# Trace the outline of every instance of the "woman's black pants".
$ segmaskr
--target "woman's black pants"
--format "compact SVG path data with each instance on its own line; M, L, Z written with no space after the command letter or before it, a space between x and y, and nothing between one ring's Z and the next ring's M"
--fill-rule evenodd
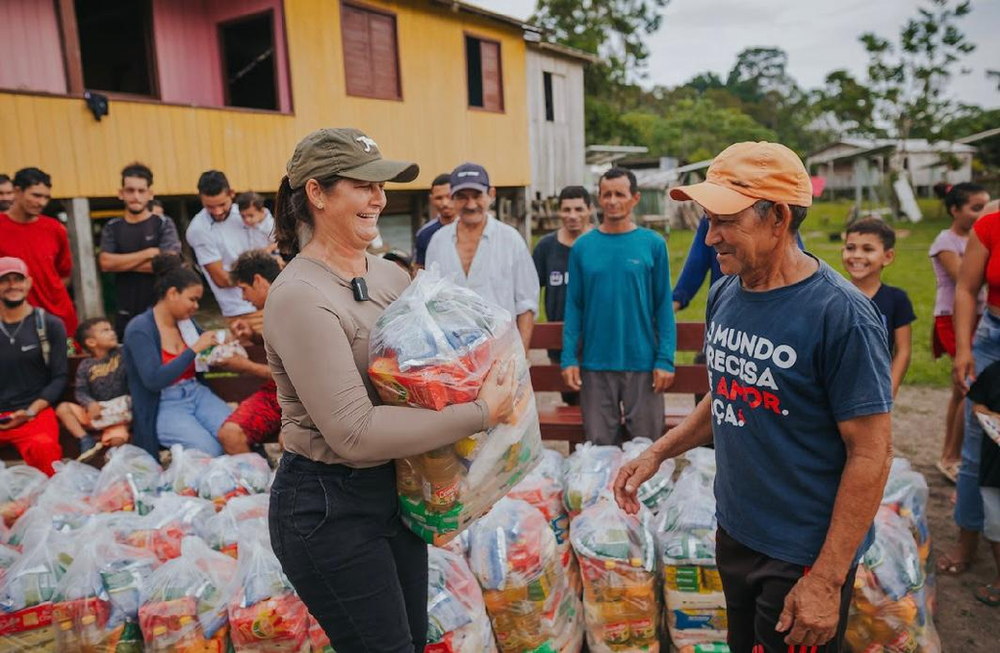
M423 653L427 632L427 600L428 566L427 545L400 522L393 463L362 469L319 463L286 451L281 460L270 494L269 523L272 547L286 575L310 611L324 629L337 653Z

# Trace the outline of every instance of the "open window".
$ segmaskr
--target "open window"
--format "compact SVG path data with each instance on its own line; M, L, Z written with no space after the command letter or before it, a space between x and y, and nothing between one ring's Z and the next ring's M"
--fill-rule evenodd
M486 40L468 35L465 38L466 49L468 92L468 106L476 108L481 108L489 111L504 112L504 107L500 46L498 42Z
M547 71L543 73L544 100L545 106L545 118L547 122L555 122L555 111L553 93L553 78L552 73Z
M273 10L246 16L218 24L223 71L224 100L227 106L272 110L279 110L279 103L277 85L277 73L274 18Z
M341 7L341 21L347 95L381 99L401 99L396 19L392 14L344 3Z
M75 0L74 5L79 38L84 86L93 90L147 96L157 96L157 88L153 55L152 12L150 0L131 0L125 3L118 0Z

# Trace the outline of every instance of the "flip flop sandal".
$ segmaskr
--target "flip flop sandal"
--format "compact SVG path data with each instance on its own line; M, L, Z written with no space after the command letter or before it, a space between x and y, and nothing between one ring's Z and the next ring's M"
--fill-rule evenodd
M937 559L935 567L938 573L951 576L957 576L962 574L970 568L970 563L965 561L956 561L950 558L947 554L944 554Z
M974 593L974 597L979 601L991 607L1000 607L1000 588L993 585L985 585L978 588Z
M936 466L937 470L952 484L957 484L957 480L960 466L959 462L946 463L942 461L937 461Z

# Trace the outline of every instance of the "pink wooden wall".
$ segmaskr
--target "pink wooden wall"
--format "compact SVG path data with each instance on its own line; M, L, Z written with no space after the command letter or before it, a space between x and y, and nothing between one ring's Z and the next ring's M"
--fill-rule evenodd
M281 0L154 0L154 33L161 99L165 101L206 106L223 106L224 95L217 24L241 16L272 9L274 13L279 106L282 111L292 111Z
M61 41L54 2L42 0L0 0L0 89L41 91L55 93L65 93L67 88Z

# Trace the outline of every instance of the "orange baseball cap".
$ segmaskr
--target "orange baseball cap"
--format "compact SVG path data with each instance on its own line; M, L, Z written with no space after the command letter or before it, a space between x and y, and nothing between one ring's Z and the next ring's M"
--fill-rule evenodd
M728 147L715 158L709 167L705 181L697 184L675 187L670 190L670 198L677 200L693 200L709 212L719 215L729 215L741 212L761 199L805 207L811 206L813 198L811 180L800 158L793 151L781 144L761 141L736 143Z

